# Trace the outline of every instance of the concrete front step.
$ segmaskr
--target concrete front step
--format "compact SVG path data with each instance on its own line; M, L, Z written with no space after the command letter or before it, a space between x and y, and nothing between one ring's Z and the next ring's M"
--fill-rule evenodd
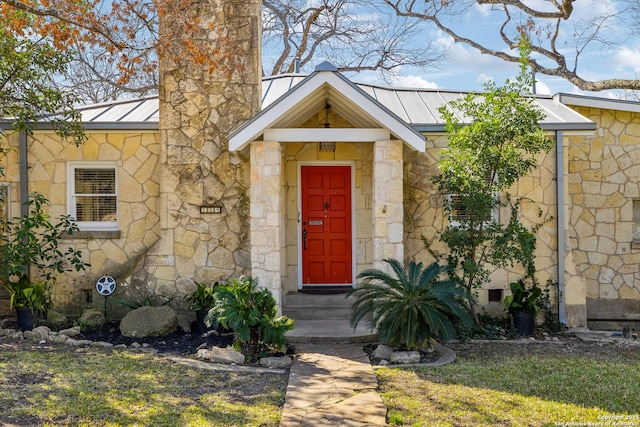
M343 307L350 307L356 298L352 297L348 298L346 293L330 294L313 294L298 292L292 292L285 295L284 307L297 307L320 306Z
M347 298L345 294L315 294L299 293L290 293L286 295L283 310L283 314L295 320L320 320L327 319L344 320L349 321L351 313L351 306L355 298Z
M309 306L305 307L283 307L283 314L290 318L298 320L321 320L325 319L340 320L349 320L351 315L351 307L326 307Z
M298 319L294 321L295 329L286 333L285 336L290 344L313 343L317 344L324 343L334 343L341 344L378 342L378 337L377 332L371 329L368 322L362 321L355 330L350 324L348 320L338 320L334 319L322 320L302 320Z

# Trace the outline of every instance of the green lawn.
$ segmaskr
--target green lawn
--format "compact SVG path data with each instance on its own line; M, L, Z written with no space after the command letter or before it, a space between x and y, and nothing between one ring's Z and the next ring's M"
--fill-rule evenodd
M381 369L377 371L380 392L388 408L388 422L393 425L438 426L550 426L573 425L579 426L598 425L606 426L623 425L640 427L640 347L620 348L609 345L604 346L575 344L568 347L555 345L530 345L496 343L456 347L458 359L454 364L436 368L406 369Z
M253 374L205 371L179 365L159 357L135 353L94 349L67 350L63 347L34 349L0 343L0 425L99 426L278 426L288 377L281 374Z

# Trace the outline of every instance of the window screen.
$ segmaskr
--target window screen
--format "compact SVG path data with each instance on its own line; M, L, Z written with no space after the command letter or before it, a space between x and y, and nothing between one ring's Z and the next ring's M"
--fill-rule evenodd
M112 222L116 221L117 205L116 184L115 169L111 168L74 168L74 175L75 217L77 222Z

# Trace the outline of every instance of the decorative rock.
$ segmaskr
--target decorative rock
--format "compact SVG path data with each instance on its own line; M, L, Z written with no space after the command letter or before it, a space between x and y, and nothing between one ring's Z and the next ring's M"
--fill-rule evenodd
M65 325L67 322L67 316L63 314L53 310L48 310L47 315L47 322L53 325Z
M70 339L66 340L66 344L73 346L88 346L93 344L93 341L89 340L77 340L72 338L68 338Z
M18 332L17 330L9 328L5 329L0 329L0 335L2 335L6 337L10 337L16 333L17 332Z
M140 348L142 347L140 343L136 342L133 342L130 346L133 348Z
M381 359L383 360L380 360L379 365L381 366L385 366L389 365L389 361L385 359Z
M281 357L265 357L260 359L259 364L266 367L271 368L285 368L290 366L293 362L291 357L287 356Z
M21 338L34 340L38 340L39 338L38 336L31 331L30 330L26 330L26 331L21 332L22 337Z
M81 330L80 326L74 326L74 327L66 329L59 331L59 335L63 335L72 338L80 334L81 334Z
M70 337L66 335L60 334L56 335L51 335L48 337L48 341L50 342L57 343L64 343L70 339Z
M125 349L128 347L124 344L119 344L114 346L114 349Z
M32 332L41 339L46 339L51 331L51 329L46 326L39 326L34 328L31 332Z
M105 324L105 318L104 314L100 311L93 309L87 309L82 314L78 321L80 325L85 326L89 328L95 328L101 326Z
M377 346L377 347L371 355L373 358L386 360L390 360L393 353L393 349L390 347L382 344Z
M196 357L210 360L216 362L228 364L244 364L245 360L245 356L241 353L230 348L225 348L213 347L209 350L205 349L201 349L197 351Z
M107 348L111 348L114 347L112 343L100 341L97 341L92 343L92 346L97 347Z
M176 331L178 326L178 317L176 311L168 306L153 307L149 306L145 306L129 312L122 320L120 324L120 331L123 336L140 338L164 336Z
M178 320L178 327L183 331L186 333L191 333L191 325L192 321L191 321L190 317L187 316L183 314L180 314L177 316Z
M27 339L31 340L35 342L39 341L42 339L41 335L32 331L27 330L22 333L22 337L25 339Z
M392 353L390 360L392 363L401 364L411 364L420 362L420 353L416 351L398 351Z

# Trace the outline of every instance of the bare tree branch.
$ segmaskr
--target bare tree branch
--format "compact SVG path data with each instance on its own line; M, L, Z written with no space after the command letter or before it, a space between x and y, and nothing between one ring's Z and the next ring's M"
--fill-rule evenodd
M579 68L581 56L590 48L595 48L605 51L612 50L616 41L609 38L612 33L610 26L622 17L622 11L613 11L583 20L577 18L573 0L552 0L534 3L540 7L539 10L520 0L450 0L446 1L384 0L398 16L415 19L433 24L441 31L448 35L457 43L467 44L481 53L515 63L519 61L519 56L513 51L516 47L521 33L527 33L533 42L531 48L535 54L530 61L531 68L537 73L563 78L584 90L597 91L612 89L640 90L640 81L636 79L625 79L617 78L598 80L588 80ZM465 13L473 13L473 5L485 6L490 4L493 17L503 14L503 20L498 29L497 39L489 41L481 41L464 34L466 30L456 23ZM636 12L635 20L625 23L639 30L637 22L640 15L640 5L638 0L625 0L629 5L629 9ZM500 49L495 46L495 40L500 40L509 50ZM514 18L514 12L518 12L518 22ZM565 34L565 38L561 40L561 34ZM573 49L567 50L573 44Z
M430 43L424 42L424 47L416 46L415 40L421 29L420 22L410 22L404 18L395 18L386 11L383 3L373 1L365 7L357 0L322 0L312 3L301 0L263 0L263 39L268 49L281 52L277 59L264 58L270 74L276 74L293 71L298 58L302 67L319 58L329 60L341 71L350 71L357 72L371 70L380 72L383 78L389 77L403 67L415 67L422 69L437 67L445 58L447 53L436 50Z

